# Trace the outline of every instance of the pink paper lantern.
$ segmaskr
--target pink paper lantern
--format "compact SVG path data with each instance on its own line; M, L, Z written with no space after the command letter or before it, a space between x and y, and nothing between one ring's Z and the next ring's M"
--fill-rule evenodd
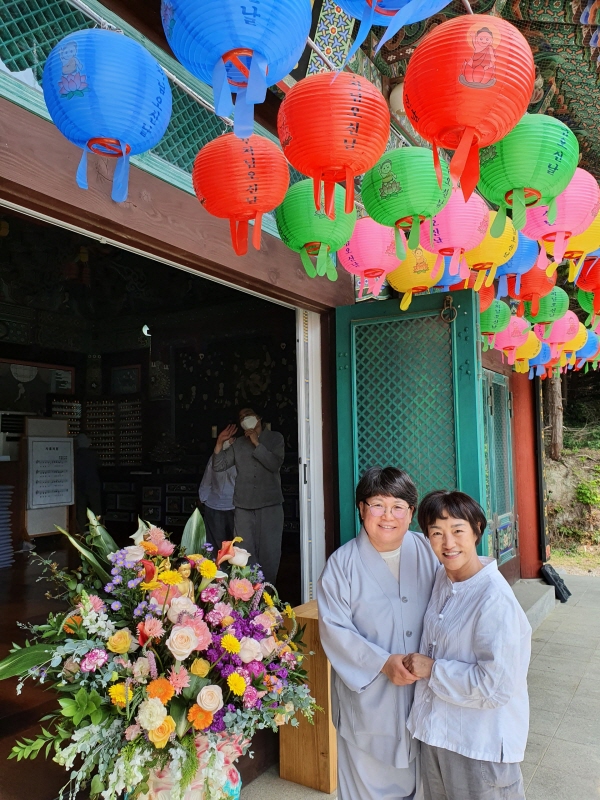
M496 334L494 348L502 351L507 357L508 365L514 365L515 361L515 355L517 348L524 344L527 340L531 326L525 319L517 316L512 316L508 327L503 331Z
M337 253L338 258L345 270L352 274L360 277L359 296L362 297L366 279L373 295L378 297L387 274L395 270L399 265L399 260L396 254L395 235L395 229L379 224L369 217L365 217L358 220L351 238ZM405 244L404 233L400 232Z
M440 268L444 257L448 255L451 259L448 271L453 276L468 277L468 267L466 263L461 267L462 257L464 253L476 247L483 241L489 227L489 210L481 196L473 193L466 202L461 189L454 189L447 204L431 221L427 220L421 224L420 241L423 248L438 255L438 260L435 267L436 271Z
M553 359L558 357L565 343L569 342L578 333L579 327L579 320L576 314L572 311L568 311L563 317L550 325L546 325L539 323L534 326L534 331L537 337L542 341L550 345L551 355Z
M567 187L556 199L556 215L553 223L548 219L549 210L547 206L530 207L526 211L526 224L522 231L529 239L541 240L554 243L554 261L558 264L563 260L570 237L581 234L591 225L600 209L600 190L596 179L586 170L577 168L571 181ZM549 263L545 248L541 248L538 264L542 269Z

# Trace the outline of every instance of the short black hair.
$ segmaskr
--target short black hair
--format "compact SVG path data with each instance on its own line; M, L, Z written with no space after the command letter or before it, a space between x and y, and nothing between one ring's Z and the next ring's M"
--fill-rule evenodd
M364 472L356 488L356 505L358 509L361 502L365 502L368 498L378 495L389 496L405 500L413 510L417 507L418 499L417 489L412 479L404 470L389 466L384 468L378 467L371 467Z
M476 538L476 544L480 542L487 525L487 517L479 503L465 493L458 491L437 490L429 493L422 500L418 510L418 519L419 525L424 535L428 536L429 526L435 524L436 520L450 517L467 521L471 527Z

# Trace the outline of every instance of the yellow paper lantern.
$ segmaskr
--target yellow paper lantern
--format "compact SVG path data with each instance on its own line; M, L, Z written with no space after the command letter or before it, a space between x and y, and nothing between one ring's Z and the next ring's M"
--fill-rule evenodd
M444 272L444 259L441 260L441 268L435 269L437 255L429 252L418 246L414 250L406 249L407 256L394 271L388 274L386 279L393 288L403 295L400 305L400 310L406 310L410 305L414 293L425 291L434 286Z
M600 211L589 227L581 234L570 237L568 243L564 258L570 262L569 267L569 281L574 281L581 265L588 254L600 248ZM542 241L542 243L549 255L554 256L554 242ZM557 263L553 261L547 268L547 274L550 278L558 267Z
M529 371L529 360L538 356L542 348L542 342L531 329L528 334L527 339L524 344L518 347L515 352L515 368L516 372L525 373Z
M474 289L478 291L484 283L488 287L492 285L498 267L510 259L515 252L518 244L517 232L511 220L507 218L503 233L497 238L491 235L491 231L497 212L490 210L488 230L481 244L465 253L464 257L470 269L478 273Z
M561 366L568 364L574 365L576 362L576 352L582 348L587 343L587 330L583 323L579 322L578 332L573 338L565 343L560 352L561 360Z

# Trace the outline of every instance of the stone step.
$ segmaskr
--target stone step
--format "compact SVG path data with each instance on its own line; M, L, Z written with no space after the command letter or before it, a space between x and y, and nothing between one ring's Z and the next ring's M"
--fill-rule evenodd
M522 608L525 612L533 630L534 632L544 620L554 609L558 602L555 598L555 589L540 579L521 579L512 586L515 595Z

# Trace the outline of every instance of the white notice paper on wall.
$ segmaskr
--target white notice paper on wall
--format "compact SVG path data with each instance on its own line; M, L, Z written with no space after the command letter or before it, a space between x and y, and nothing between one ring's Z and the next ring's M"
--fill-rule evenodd
M28 437L28 509L45 508L73 505L74 500L73 439L64 437L41 437Z

